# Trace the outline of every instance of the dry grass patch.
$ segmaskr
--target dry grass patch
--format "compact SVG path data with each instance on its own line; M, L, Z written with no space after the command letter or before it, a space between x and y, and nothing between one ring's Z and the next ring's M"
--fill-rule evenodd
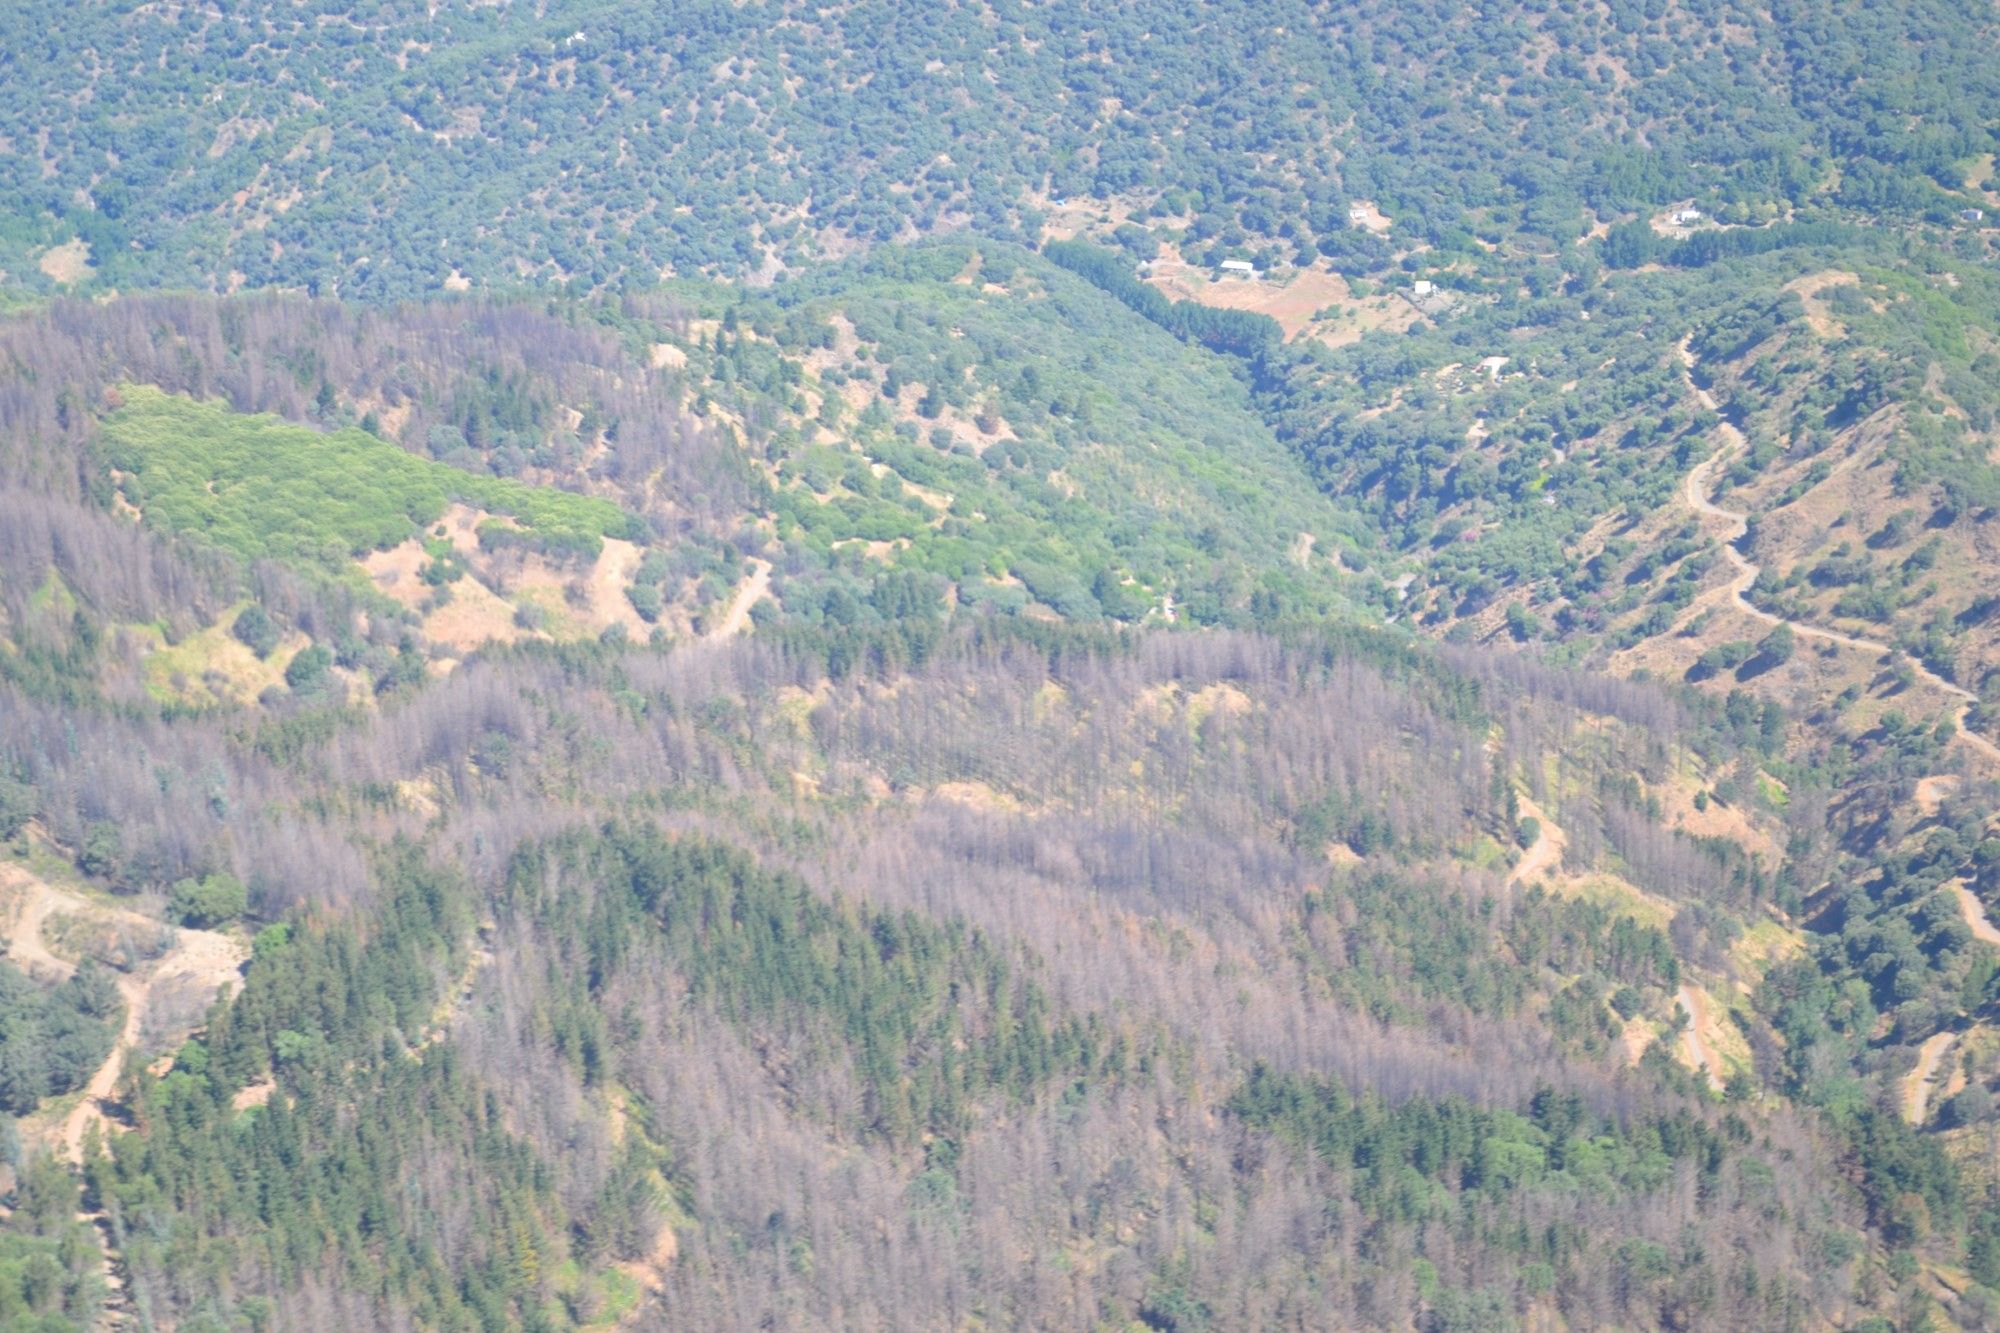
M1679 909L1672 902L1648 893L1629 881L1608 872L1594 872L1573 876L1559 876L1546 882L1553 891L1562 896L1595 904L1631 917L1640 924L1666 930Z
M79 238L51 248L43 253L37 261L37 267L46 276L59 284L70 285L86 281L94 272L91 250L88 243Z
M310 644L310 638L295 631L286 635L268 658L261 659L230 632L237 616L248 606L245 602L224 615L218 622L171 645L155 626L139 626L132 630L148 648L141 663L146 689L156 700L200 705L224 703L253 704L266 689L284 686L284 671L295 655Z
M943 782L930 790L929 797L989 812L1017 813L1024 809L1019 801L983 782L972 780ZM920 792L912 795L922 796Z
M429 641L461 654L472 651L488 643L511 643L534 634L518 625L514 606L501 598L477 578L469 576L447 586L450 590L450 600L429 613L422 622L422 632Z

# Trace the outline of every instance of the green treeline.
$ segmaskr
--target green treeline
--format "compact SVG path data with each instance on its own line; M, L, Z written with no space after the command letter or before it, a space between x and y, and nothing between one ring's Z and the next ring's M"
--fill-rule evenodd
M1198 342L1216 351L1248 357L1273 342L1282 341L1282 330L1274 319L1254 312L1214 308L1191 301L1174 301L1133 275L1127 258L1083 241L1052 241L1043 249L1047 257L1114 296L1146 318L1185 340Z
M1677 241L1659 235L1642 219L1611 228L1602 245L1604 263L1615 269L1632 269L1653 261L1677 268L1697 268L1726 259L1757 255L1794 247L1842 245L1855 239L1858 229L1845 223L1826 221L1775 224L1759 228L1743 227L1700 231Z
M136 383L119 389L121 404L103 421L102 444L108 464L129 474L124 493L153 523L193 534L239 555L288 557L337 565L348 556L396 545L439 519L454 499L509 515L521 526L481 525L480 541L526 544L551 552L594 558L606 536L631 536L633 520L605 500L463 471L410 454L360 429L323 433L270 416L233 413L222 403L201 402Z
M565 1243L547 1173L502 1122L498 1106L461 1065L448 1042L417 1050L438 998L438 978L461 965L471 933L471 916L464 885L403 850L381 867L385 903L363 921L270 927L259 936L240 997L215 1009L206 1035L184 1045L164 1078L135 1080L128 1105L144 1132L118 1135L87 1170L87 1198L112 1218L139 1285L190 1284L220 1291L222 1275L248 1267L271 1273L282 1286L328 1281L405 1307L427 1328L471 1330L533 1323L524 1303L538 1287L537 1269L562 1258ZM422 1215L447 1207L451 1195L478 1214L460 1255L440 1253ZM239 1094L266 1079L273 1084L267 1099L239 1110ZM238 1312L253 1323L270 1317L268 1302L252 1298Z
M820 897L795 877L764 870L740 850L713 843L671 840L653 827L614 824L599 836L575 835L521 853L509 877L516 903L534 902L552 860L585 866L602 885L583 921L589 987L595 993L633 956L646 957L647 927L655 929L665 958L687 981L690 997L745 1027L790 1019L824 1035L850 1052L864 1091L864 1128L904 1144L924 1134L960 1135L968 1128L975 1103L990 1096L1028 1097L1055 1078L1116 1073L1129 1057L1097 1024L1054 1014L1045 991L988 940L958 923L872 910ZM561 898L534 903L539 921L558 935L577 929L576 915ZM587 1079L603 1077L606 1052L593 1048L583 1063Z
M1431 1188L1492 1193L1535 1187L1588 1187L1613 1192L1659 1188L1677 1163L1690 1162L1712 1184L1728 1155L1726 1138L1700 1119L1683 1111L1650 1117L1623 1129L1588 1112L1577 1097L1545 1088L1536 1094L1524 1112L1475 1106L1461 1099L1414 1099L1393 1105L1373 1093L1357 1096L1335 1083L1281 1074L1259 1065L1227 1105L1231 1114L1297 1142L1337 1170L1360 1173L1357 1198L1372 1216L1404 1221L1420 1220L1432 1205Z

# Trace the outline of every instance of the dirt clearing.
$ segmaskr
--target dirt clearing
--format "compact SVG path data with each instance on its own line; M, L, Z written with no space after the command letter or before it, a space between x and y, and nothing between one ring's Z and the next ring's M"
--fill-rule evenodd
M1171 298L1189 300L1215 308L1240 310L1267 315L1278 323L1287 342L1316 327L1319 313L1329 307L1350 305L1355 299L1342 276L1315 268L1297 270L1281 282L1265 278L1227 277L1211 281L1209 273L1177 258L1164 258L1154 262L1149 283Z
M82 282L94 274L91 249L82 239L73 239L46 251L38 259L37 266L42 273L55 282L67 285Z
M1718 1090L1722 1087L1722 1065L1712 1047L1715 1025L1708 996L1693 985L1683 984L1677 992L1677 1003L1688 1020L1680 1035L1679 1046L1682 1062L1692 1069L1705 1074L1711 1087Z

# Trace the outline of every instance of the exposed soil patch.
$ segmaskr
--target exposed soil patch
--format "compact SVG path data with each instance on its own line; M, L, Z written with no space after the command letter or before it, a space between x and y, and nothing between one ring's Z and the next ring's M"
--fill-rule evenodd
M1547 877L1561 866L1567 843L1565 831L1531 798L1523 792L1517 799L1521 816L1536 819L1540 830L1536 843L1528 848L1507 876L1509 883L1527 883L1534 879Z
M1188 264L1177 257L1156 260L1147 281L1173 299L1186 299L1214 308L1241 310L1267 315L1278 323L1287 342L1317 326L1319 313L1331 307L1351 305L1355 299L1342 276L1316 268L1297 269L1283 280L1227 276L1212 280L1209 272Z
M1692 1069L1705 1074L1712 1088L1719 1090L1722 1085L1722 1063L1713 1048L1715 1025L1708 996L1698 988L1684 983L1677 992L1677 1004L1689 1020L1680 1034L1679 1047L1682 1062Z
M1920 812L1926 817L1935 816L1945 800L1960 786L1960 779L1954 774L1927 776L1918 780L1915 786L1913 798Z
M249 951L239 939L211 931L183 929L173 932L169 947L152 962L116 976L116 985L126 1009L124 1025L111 1053L86 1084L81 1100L56 1125L40 1127L70 1162L80 1163L86 1138L93 1127L100 1133L112 1132L105 1106L123 1071L127 1057L147 1039L156 1045L174 1046L191 1032L208 1000L238 984ZM163 929L161 922L124 908L91 901L77 893L53 886L23 867L0 862L0 884L14 904L9 928L10 957L30 968L61 978L73 971L75 964L51 951L43 929L52 918L70 917L121 928ZM190 1021L174 1022L165 1029L152 1022L155 998L184 995L195 991L206 997ZM184 1013L185 1003L171 1007Z
M1922 1125L1927 1117L1934 1083L1941 1063L1953 1044L1954 1034L1941 1031L1927 1039L1920 1048L1917 1064L1903 1082L1902 1098L1904 1119L1911 1124Z
M55 282L67 285L82 282L93 274L91 249L86 241L74 239L45 251L37 261L37 266L42 273Z
M739 635L749 627L751 612L755 605L768 594L772 570L770 562L753 558L751 562L753 569L752 575L737 590L724 614L706 636L710 640L720 641Z
M534 634L517 624L515 607L497 595L476 577L467 576L449 585L451 592L450 601L427 615L422 624L423 633L430 641L462 654L491 642L510 643Z
M650 627L638 614L626 594L644 557L643 549L631 541L606 537L599 556L591 568L585 585L588 593L587 609L593 625L600 630L615 625L623 626L634 638L643 638L650 633Z
M1976 939L2000 947L2000 929L1996 929L1989 917L1981 900L1962 881L1952 886L1958 898L1963 918Z

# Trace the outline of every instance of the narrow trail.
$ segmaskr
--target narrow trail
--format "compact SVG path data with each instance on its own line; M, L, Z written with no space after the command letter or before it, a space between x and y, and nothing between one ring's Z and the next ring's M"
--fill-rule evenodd
M1702 1033L1709 1021L1707 996L1690 984L1682 984L1677 993L1677 1002L1688 1020L1680 1035L1680 1045L1683 1062L1706 1075L1711 1087L1719 1091L1722 1087L1721 1062L1706 1045Z
M1962 916L1975 938L2000 947L2000 930L1996 928L1988 916L1980 899L1961 881L1952 886L1958 898Z
M1717 430L1725 444L1687 473L1683 487L1685 502L1700 516L1721 520L1726 526L1720 536L1723 552L1735 571L1726 593L1736 610L1764 624L1789 626L1796 635L1880 656L1897 651L1892 645L1777 616L1754 605L1746 595L1761 573L1761 567L1743 554L1736 545L1748 531L1749 515L1720 507L1713 502L1714 479L1723 466L1749 445L1739 427L1723 416L1714 395L1693 380L1694 360L1685 337L1679 347L1683 380L1698 402L1721 419ZM2000 747L1965 726L1965 707L1978 701L1975 693L1945 679L1914 658L1907 659L1916 678L1962 703L1953 717L1958 727L1957 738L2000 765ZM1840 466L1853 466L1852 458Z
M712 641L721 641L737 636L749 627L751 609L768 594L773 567L769 562L759 558L751 558L753 572L749 579L738 589L722 619L705 637Z
M1903 1111L1905 1120L1914 1125L1922 1125L1927 1117L1932 1089L1938 1070L1955 1039L1954 1033L1940 1032L1927 1039L1920 1048L1917 1065L1905 1079L1903 1087Z

